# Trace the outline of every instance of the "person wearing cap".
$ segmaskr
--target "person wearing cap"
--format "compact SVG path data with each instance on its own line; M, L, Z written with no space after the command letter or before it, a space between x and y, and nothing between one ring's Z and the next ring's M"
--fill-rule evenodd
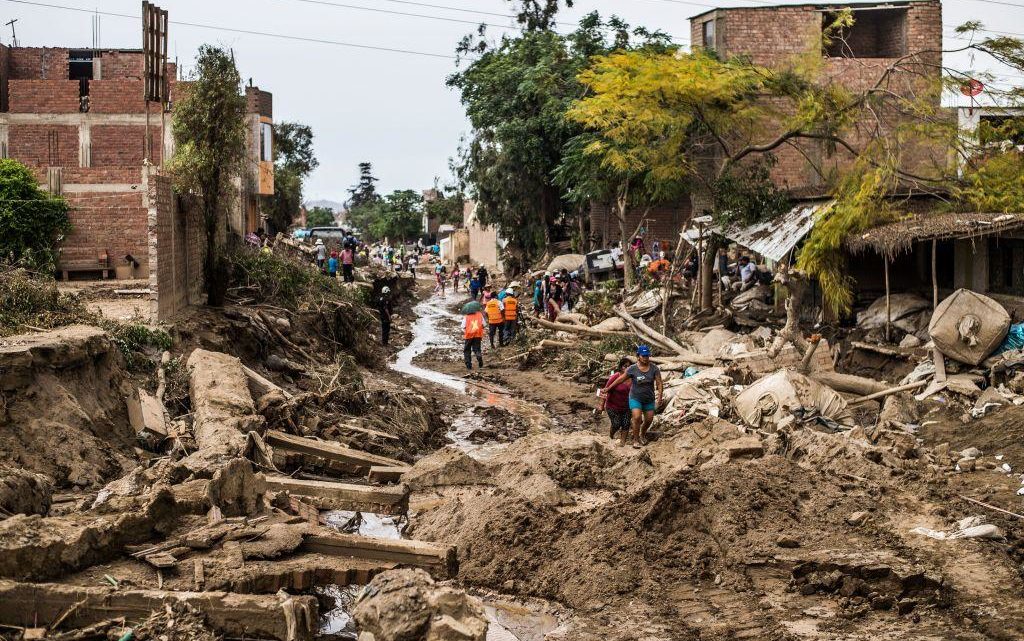
M381 329L381 337L382 345L387 346L389 342L393 310L390 293L391 293L390 287L384 286L378 299L377 304L377 309L380 315Z
M338 254L335 250L330 253L330 257L327 262L327 273L330 278L337 278L338 260Z
M562 294L561 288L555 276L551 276L548 281L548 286L547 303L546 303L548 319L551 322L555 322L561 310L562 302L561 298Z
M497 333L498 339L498 346L503 346L504 344L502 327L504 322L504 314L505 306L497 297L490 297L484 304L488 325L489 340L491 348L495 348L494 338ZM490 292L490 286L485 286L485 297Z
M323 271L325 262L327 258L327 249L322 239L318 237L315 242L316 254L316 264L319 270Z
M629 367L601 390L601 397L606 399L611 389L624 382L627 378L631 380L628 404L631 414L631 434L633 447L637 448L647 444L646 434L652 422L656 407L661 404L663 393L663 383L660 369L650 361L651 351L649 345L640 345L637 349L637 362Z
M501 301L504 306L504 319L503 324L504 340L504 344L509 344L516 335L518 326L518 302L513 286L504 290L505 296Z

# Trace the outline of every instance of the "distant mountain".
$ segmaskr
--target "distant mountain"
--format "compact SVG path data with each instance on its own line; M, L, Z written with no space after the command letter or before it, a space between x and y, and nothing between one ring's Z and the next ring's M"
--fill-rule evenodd
M315 207L331 208L337 217L345 211L345 207L344 203L326 199L321 199L307 201L303 204L307 209L311 209Z

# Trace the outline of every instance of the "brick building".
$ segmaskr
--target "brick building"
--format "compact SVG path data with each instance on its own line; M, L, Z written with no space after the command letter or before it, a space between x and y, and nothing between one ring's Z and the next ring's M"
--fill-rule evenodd
M928 51L907 62L907 70L893 74L886 87L897 94L923 96L939 108L940 95L936 90L941 72L942 17L940 0L899 0L890 2L868 2L843 5L853 11L855 23L821 53L824 78L857 92L872 86L895 60L911 53ZM838 5L801 4L710 9L689 19L692 46L713 49L723 57L746 56L754 63L769 68L778 67L812 47L820 47L822 30L833 22ZM772 171L773 181L797 199L814 199L830 195L832 174L852 160L852 155L840 148L829 151L823 142L799 139L774 151L777 162ZM689 222L694 205L690 199L653 208L643 222L639 212L628 213L626 226L631 231L639 226L648 230L648 238L676 239L680 226ZM605 244L618 238L617 223L604 203L594 203L591 209L591 233ZM921 170L928 165L939 166L948 162L947 150L920 148L907 152L906 168ZM855 147L876 135L873 122L857 122L845 136ZM765 131L765 140L773 132Z
M143 101L143 55L141 50L10 47L0 45L0 157L16 159L32 168L43 186L68 199L73 230L61 246L61 267L72 271L123 264L125 255L131 255L138 264L133 275L140 278L150 277L154 227L150 225L149 180L174 149L170 128L171 116L158 104ZM241 197L228 217L231 230L241 235L260 226L261 196L273 194L272 143L272 95L250 86L246 90L248 108L247 123L251 131L249 161L245 175L239 178ZM177 81L175 64L168 64L170 109L187 83Z

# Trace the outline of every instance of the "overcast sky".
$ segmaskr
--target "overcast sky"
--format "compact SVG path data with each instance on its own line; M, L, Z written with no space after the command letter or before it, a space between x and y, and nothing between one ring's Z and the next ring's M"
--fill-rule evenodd
M169 54L187 68L201 43L212 43L233 48L243 78L273 93L275 121L293 120L313 126L319 168L307 183L306 198L344 200L347 188L355 182L357 162L372 161L382 190L429 187L448 176L448 159L455 153L460 136L469 129L457 95L445 86L445 77L454 71L453 50L459 39L481 21L511 27L508 2L494 0L156 0L171 17ZM93 17L86 13L0 0L0 24L14 18L21 46L91 46ZM561 14L560 22L574 23L588 11L619 15L631 24L666 30L680 43L688 43L688 18L709 8L714 0L705 3L676 0L577 0L576 7ZM947 50L961 43L948 38L955 26L973 18L989 28L1024 34L1024 0L947 0L943 6ZM139 20L106 15L102 19L102 47L141 47ZM139 16L139 0L38 0L45 4ZM197 27L179 23L190 23L417 52L435 56L367 49ZM768 2L724 0L715 6L751 6ZM10 44L10 27L2 27L0 42ZM1007 78L1006 82L1022 83L1022 78ZM420 16L399 15L385 11L416 14Z

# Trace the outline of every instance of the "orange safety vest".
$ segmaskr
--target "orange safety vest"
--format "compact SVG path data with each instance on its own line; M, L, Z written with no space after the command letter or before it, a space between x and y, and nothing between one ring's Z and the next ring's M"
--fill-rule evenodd
M513 321L517 319L517 311L518 301L513 295L508 295L504 298L503 302L505 306L505 320L509 321Z
M487 313L488 323L493 325L496 324L501 324L503 320L501 305L497 298L491 298L484 307Z
M465 316L466 324L464 335L464 339L483 338L484 334L484 320L481 312L475 312Z

